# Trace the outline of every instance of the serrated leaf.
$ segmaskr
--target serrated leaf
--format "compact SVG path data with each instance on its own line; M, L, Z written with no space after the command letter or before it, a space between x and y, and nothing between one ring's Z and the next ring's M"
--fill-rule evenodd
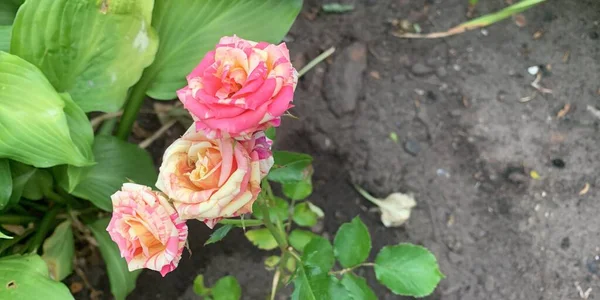
M342 224L339 229L334 239L334 252L337 259L344 268L349 268L357 265L363 262L367 259L371 249L371 240L370 235L366 226L360 219L359 217L355 217L351 222Z
M272 203L269 203L268 210L269 210L270 220L275 223L281 221L287 220L289 216L289 205L287 201L279 197L274 197ZM262 219L263 213L262 215L262 210L261 206L266 205L261 201L255 201L253 205L253 210L252 214L258 219Z
M306 268L299 267L296 273L296 277L294 281L294 291L292 295L292 300L352 300L349 291L342 285L338 279L331 275L324 274L320 274L312 276L307 275Z
M387 246L381 249L375 260L375 266L374 268L377 280L398 295L418 297L423 297L432 293L439 282L444 276L439 269L435 256L425 248L420 246L405 243L394 246Z
M248 240L252 242L256 246L260 249L267 250L271 250L277 248L278 245L276 240L267 228L248 230L245 234Z
M72 229L71 225L71 221L67 220L58 225L52 234L43 242L43 253L42 257L48 266L51 278L57 281L61 281L67 277L73 270L73 264L75 247Z
M68 164L79 166L91 165L93 161L91 146L93 139L93 132L87 117L82 110L65 95L58 94L39 69L21 58L4 52L0 52L0 127L4 128L0 134L0 157L10 158L40 168L49 167L60 164Z
M210 235L209 239L205 242L204 246L215 243L222 240L229 232L234 226L229 224L222 226L216 230Z
M306 180L308 178L312 175L311 162L312 164L312 157L306 154L284 151L273 151L274 162L274 166L271 170L268 176L269 180L281 183L295 183Z
M305 230L295 229L290 232L288 239L291 246L298 251L303 252L305 247L313 238L318 237L318 235L317 235L312 232Z
M320 274L326 274L330 271L333 266L335 261L332 247L328 240L324 238L320 237L315 237L304 247L304 251L302 255L302 262L307 269L310 276Z
M211 289L211 292L214 300L239 300L241 297L241 287L238 282L236 278L232 276L226 276L219 279Z
M313 189L312 185L311 178L306 179L301 181L284 183L282 185L282 190L284 195L289 198L293 200L301 200L305 199L311 195Z
M345 273L342 278L341 282L344 287L349 293L351 300L377 300L377 296L375 294L369 286L364 278L357 276L351 273Z
M202 274L198 275L197 275L193 282L193 289L196 294L196 295L203 296L207 295L210 291L205 285L204 282L204 278Z
M12 256L4 257L0 259L0 299L11 299L34 300L40 299L49 300L57 300L74 299L69 290L63 283L52 280L49 276L47 265L41 257L37 255L14 255Z
M293 217L293 221L297 224L301 226L311 227L316 225L318 217L316 213L311 210L307 202L297 204L294 208Z
M279 42L288 31L300 10L302 4L302 0L262 0L258 1L244 0L206 0L202 1L188 0L156 0L153 17L153 25L158 33L160 46L154 63L144 71L144 81L149 82L148 95L155 99L168 100L176 97L175 91L186 85L185 78L200 61L207 52L213 48L222 36L230 36L235 34L244 39L274 43Z
M93 111L114 112L121 108L127 95L128 89L140 79L143 69L152 63L157 49L157 36L150 25L153 6L153 0L118 0L108 1L86 0L73 1L69 0L29 0L19 9L13 27L10 51L39 67L58 91L70 93L76 103L86 112Z
M96 206L106 211L112 211L112 203L110 197L112 194L119 190L124 182L132 181L136 183L149 186L153 186L156 181L157 175L152 159L147 151L138 147L137 145L122 141L115 137L111 136L98 136L94 142L93 152L97 162L95 166L91 167L87 174L76 187L72 193L73 195L90 201Z
M130 272L125 259L121 257L117 244L112 241L106 229L110 220L109 218L104 218L96 221L88 226L98 243L98 247L106 265L110 284L111 291L116 300L124 300L129 293L135 288L136 280L142 270L138 270Z
M4 209L8 205L12 191L13 187L13 183L12 178L9 161L8 159L0 159L0 210Z
M264 262L265 268L268 270L273 270L279 263L281 259L279 256L270 256L266 258ZM288 261L290 261L289 259Z

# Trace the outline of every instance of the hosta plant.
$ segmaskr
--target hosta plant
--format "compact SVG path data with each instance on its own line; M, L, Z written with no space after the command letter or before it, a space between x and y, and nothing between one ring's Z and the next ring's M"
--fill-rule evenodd
M307 200L312 191L312 158L306 154L272 150L275 130L291 106L299 75L291 64L288 48L281 41L301 9L302 0L52 0L4 0L0 7L0 299L73 299L71 292L62 282L75 271L85 277L76 258L82 247L98 249L105 262L112 295L123 300L134 288L140 269L151 269L167 277L181 262L189 237L187 223L199 220L215 230L206 244L217 242L238 227L253 244L264 250L278 249L277 255L266 258L265 267L273 270L274 277L266 293L272 300L284 285L293 284L292 299L375 299L375 294L355 271L359 268L373 268L378 281L396 294L421 297L430 294L443 276L433 255L423 247L410 244L391 245L377 251L374 261L367 261L372 249L369 232L358 216L341 226L332 242L307 230L324 216L323 211ZM158 173L148 152L127 140L146 96L158 100L179 99L183 107L179 109L193 122L183 135L165 150ZM240 299L243 291L233 276L223 277L207 288L201 275L194 280L194 290L206 299ZM274 195L270 183L280 185L283 196Z

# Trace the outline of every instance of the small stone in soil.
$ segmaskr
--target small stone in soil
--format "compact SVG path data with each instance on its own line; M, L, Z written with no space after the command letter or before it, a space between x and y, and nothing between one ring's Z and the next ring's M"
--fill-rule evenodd
M408 140L406 140L404 144L404 150L408 153L414 156L417 156L421 149L421 148L418 142L410 139Z
M570 247L570 238L568 237L564 237L561 242L560 246L561 248L566 250L567 249Z
M561 169L565 167L566 164L565 163L562 159L558 158L552 160L552 164L553 166Z
M442 77L448 76L447 75L447 71L445 67L440 67L438 68L437 68L436 72L437 76Z
M434 70L428 66L422 63L415 63L411 68L411 73L412 73L417 76L421 76L426 75L433 73Z
M599 274L600 268L600 261L594 259L590 259L586 264L587 269L590 273L595 274Z

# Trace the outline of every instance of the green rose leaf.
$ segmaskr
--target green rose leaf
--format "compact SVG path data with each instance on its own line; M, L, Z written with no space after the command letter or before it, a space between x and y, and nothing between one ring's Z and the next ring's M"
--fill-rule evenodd
M307 202L297 204L294 208L293 217L293 221L297 224L301 226L311 227L317 224L318 215L315 212L311 210Z
M263 228L259 229L255 229L246 231L245 235L249 241L250 241L256 246L260 249L267 250L271 250L277 248L278 245L276 240L267 228Z
M322 273L317 275L309 275L305 267L299 267L296 273L296 277L294 281L294 291L292 295L292 300L353 300L351 297L349 292L336 277Z
M239 300L241 297L241 287L238 282L236 278L232 276L226 276L219 279L211 289L212 295L214 300Z
M291 246L298 251L303 252L306 245L314 238L319 236L310 231L297 229L295 229L290 232L288 239Z
M311 180L312 179L308 178L302 181L287 183L283 183L282 188L283 194L287 197L293 200L301 200L305 199L311 195L313 189Z
M129 293L135 288L136 280L142 270L138 270L130 272L125 259L121 257L119 249L116 243L113 242L106 230L110 220L108 217L103 219L100 219L87 226L93 234L97 241L100 252L106 264L110 285L111 291L116 300L124 300Z
M205 242L204 246L215 243L223 239L229 232L234 226L229 224L222 226L216 230L211 234L209 239Z
M396 294L405 296L422 297L426 296L432 293L439 282L444 276L439 269L435 256L424 247L406 243L393 246L387 246L381 249L375 260L375 271L377 280Z
M0 210L4 209L8 205L12 191L13 187L12 177L10 168L9 159L0 159Z
M211 291L205 286L204 282L204 278L202 274L198 275L197 275L193 282L193 289L196 295L202 296L209 295L207 294Z
M3 129L0 133L0 157L10 158L40 168L49 167L60 164L69 164L77 166L85 166L93 163L93 157L91 149L93 138L93 132L86 115L67 95L59 95L40 71L35 66L16 56L0 51L0 125Z
M274 127L269 127L269 128L265 130L265 133L266 137L274 141L275 141L276 137L276 128Z
M370 235L366 226L360 219L359 217L355 217L351 222L345 223L339 228L334 240L334 253L341 265L345 268L353 267L365 261L367 258L371 249L371 240Z
M269 180L281 183L296 183L308 179L312 174L312 169L311 165L312 161L312 157L306 154L284 151L273 151L274 162L274 166L268 175Z
M265 268L268 270L274 270L274 269L279 263L281 259L281 257L277 256L270 256L266 258L264 262ZM289 259L288 262L293 260Z
M302 5L302 0L262 0L258 1L242 0L206 0L202 1L188 0L156 0L153 17L153 25L159 36L159 48L154 63L145 70L142 81L149 85L147 94L152 98L164 100L169 100L176 97L176 90L186 85L185 77L198 65L205 54L215 46L221 37L235 34L245 39L275 43L279 42L288 31L300 10Z
M12 26L8 25L0 25L0 51L9 52L10 46L10 42L12 30Z
M152 63L157 49L157 36L150 25L153 6L153 1L119 0L106 1L88 0L73 1L69 0L28 0L18 12L13 27L11 43L11 53L16 54L40 68L58 92L68 92L76 103L86 112L93 111L113 112L119 110L124 102L129 88L140 79L143 69Z
M352 300L377 300L377 297L370 287L369 287L364 278L357 276L352 273L345 273L342 278L341 282L344 287L349 293Z
M304 247L304 251L302 255L302 262L309 272L309 275L326 274L330 271L333 266L335 261L332 247L329 241L324 238L320 237L315 237Z
M49 277L48 267L42 258L37 255L15 255L11 256L0 258L0 299L11 299L34 300L40 299L51 300L57 300L74 299L69 290L65 285L60 282L56 282Z
M67 277L73 270L73 263L75 247L71 223L71 221L67 220L58 225L54 231L54 233L45 240L43 244L43 253L42 257L48 266L51 278L57 281L61 281Z
M2 232L0 232L0 239L13 239L13 237L9 236Z
M279 197L274 197L273 201L268 208L271 222L275 222L287 220L289 213L289 205L287 201ZM263 214L262 213L262 208L260 207L264 205L261 201L255 201L253 205L253 215L258 219L262 219Z
M140 148L136 145L122 141L112 136L97 136L94 144L93 149L97 164L91 167L87 174L75 188L71 194L88 200L98 207L106 211L112 211L112 205L110 196L121 188L123 183L130 180L136 183L149 186L153 186L157 178L157 174L152 160L148 152Z

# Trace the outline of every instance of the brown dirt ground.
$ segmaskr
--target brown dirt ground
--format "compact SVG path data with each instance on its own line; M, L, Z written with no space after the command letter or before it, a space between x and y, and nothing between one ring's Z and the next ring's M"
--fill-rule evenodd
M315 156L315 194L310 198L328 214L321 233L331 238L340 224L358 215L369 225L375 249L402 241L423 244L435 253L446 276L430 299L581 299L576 284L584 291L593 288L588 299L600 299L600 217L600 176L600 118L593 115L586 107L600 107L600 1L550 1L524 13L527 26L519 27L512 18L491 27L444 39L410 40L392 37L393 20L407 20L419 24L425 32L444 30L465 20L467 0L355 0L356 10L343 14L312 13L325 1L308 0L287 38L292 57L298 68L332 45L338 49L332 57L302 78L297 90L293 112L300 120L286 119L278 133L276 148L307 152ZM202 247L210 232L200 223L191 224L190 244L194 255L183 259L178 269L163 279L157 272L143 272L130 299L195 299L190 286L196 274L204 274L209 285L225 274L236 275L243 288L243 299L265 299L272 275L263 268L263 259L270 254L255 250L239 230L218 244ZM379 197L397 191L415 193L418 204L408 224L400 228L384 228L377 213L366 208L372 206L351 189L350 182L357 183ZM534 94L527 68L534 65L551 65L540 83L554 93L539 94L525 104L518 100ZM158 161L163 148L182 133L182 128L175 128L151 147ZM368 277L380 299L400 299L375 282L372 270L360 271ZM496 11L505 5L502 0L481 0L477 13ZM156 120L141 120L140 125L150 132L158 127ZM101 271L95 276L101 287L108 284ZM568 103L570 111L561 119L556 115ZM591 187L585 195L578 194L587 182ZM534 169L541 177L533 180L528 174ZM391 132L398 134L398 144L389 138ZM554 159L562 159L564 167L553 165Z

